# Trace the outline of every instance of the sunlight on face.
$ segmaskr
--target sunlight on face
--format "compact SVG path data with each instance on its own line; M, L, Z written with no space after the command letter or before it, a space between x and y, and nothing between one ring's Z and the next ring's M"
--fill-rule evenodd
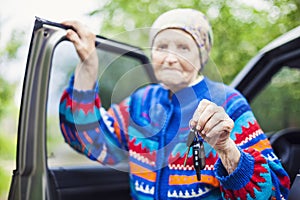
M200 69L200 60L199 51L195 41L190 34L182 30L176 29L167 29L160 32L155 38L153 42L152 53L152 61L155 75L159 82L172 91L175 92L186 87L195 81L198 76L198 73Z

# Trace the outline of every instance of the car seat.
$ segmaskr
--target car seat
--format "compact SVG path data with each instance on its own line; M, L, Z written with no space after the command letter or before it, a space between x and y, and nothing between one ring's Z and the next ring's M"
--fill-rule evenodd
M300 128L288 128L279 131L273 134L270 138L270 142L274 150L274 152L279 158L284 168L287 172L288 173L292 183L299 172L300 166Z

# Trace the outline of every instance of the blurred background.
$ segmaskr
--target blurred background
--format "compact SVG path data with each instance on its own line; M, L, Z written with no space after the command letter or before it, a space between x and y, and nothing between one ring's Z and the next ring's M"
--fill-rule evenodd
M93 32L109 38L113 38L123 32L129 32L137 29L150 27L155 18L161 13L167 10L179 7L186 7L198 9L207 15L212 25L214 33L214 46L212 50L211 59L218 70L224 83L229 84L235 76L258 51L272 40L295 27L300 25L300 0L294 0L180 0L176 1L160 0L137 0L133 1L123 0L65 0L61 1L55 0L48 1L42 0L0 0L1 4L0 11L0 200L6 199L12 173L15 166L17 128L22 86L30 40L34 22L36 16L57 22L73 19L79 20L86 24ZM283 99L273 99L273 107L281 106L282 102L293 105L293 101L299 101L299 96L293 88L286 88L294 97L289 100ZM138 46L148 40L145 35L141 35L132 39L118 37L118 40ZM267 131L272 131L272 124L282 125L271 120L276 120L276 116L267 116L271 121L263 128ZM285 87L284 83L292 74L287 73L280 80L278 87ZM261 109L263 114L267 106L258 104L256 109ZM284 123L300 123L292 120L296 118L290 117ZM299 87L300 81L296 82L293 87ZM300 110L296 106L293 110Z

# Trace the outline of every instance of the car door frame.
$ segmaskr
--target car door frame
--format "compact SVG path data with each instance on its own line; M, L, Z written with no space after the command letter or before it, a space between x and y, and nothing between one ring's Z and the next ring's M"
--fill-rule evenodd
M17 137L17 145L16 168L13 173L8 200L56 199L60 199L56 190L57 184L55 179L55 175L64 175L58 170L49 171L47 164L46 130L47 110L47 103L52 60L54 50L59 43L66 40L66 29L73 28L36 17L33 29L27 60L23 86ZM120 54L126 56L133 57L141 61L151 81L156 81L148 58L140 48L132 46L122 43L97 35L95 45L98 48ZM97 170L101 170L104 173L115 173L117 178L126 177L116 172L109 172L114 169L100 167L96 169L87 169L87 172L92 172L97 175ZM74 168L70 174L71 177L79 169ZM128 184L120 186L129 188Z
M238 90L251 102L254 97L263 89L270 80L274 74L284 67L299 68L300 58L300 25L274 40L266 46L254 57L249 61L243 69L239 72L230 85Z
M239 74L235 78L230 85L240 91L247 99L250 103L270 81L274 74L281 70L283 67L296 68L300 70L300 26L298 26L274 40L262 49L256 56L252 58ZM292 186L298 170L300 176L299 165L291 165L290 163L297 158L286 155L281 153L282 147L277 146L287 140L293 133L293 145L292 143L284 148L292 150L294 145L300 145L300 136L299 127L295 128L287 127L284 129L268 135L269 138L274 151L280 159L280 155L285 157L285 161L281 164L291 171L287 171L290 176ZM279 139L283 141L277 141L282 132L286 132L285 136ZM299 134L295 134L295 130L297 130ZM296 156L296 153L291 155Z

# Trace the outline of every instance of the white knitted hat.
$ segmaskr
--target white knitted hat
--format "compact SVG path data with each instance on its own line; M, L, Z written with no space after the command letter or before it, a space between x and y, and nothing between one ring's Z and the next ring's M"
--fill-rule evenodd
M176 9L168 11L159 16L153 24L151 28L150 34L150 38L151 48L156 35L161 31L167 29L172 29L172 28L184 30L192 36L198 46L200 54L201 64L202 69L207 61L209 57L210 50L212 46L213 40L213 35L211 26L206 16L201 12L197 10L186 8L179 8L181 9Z

